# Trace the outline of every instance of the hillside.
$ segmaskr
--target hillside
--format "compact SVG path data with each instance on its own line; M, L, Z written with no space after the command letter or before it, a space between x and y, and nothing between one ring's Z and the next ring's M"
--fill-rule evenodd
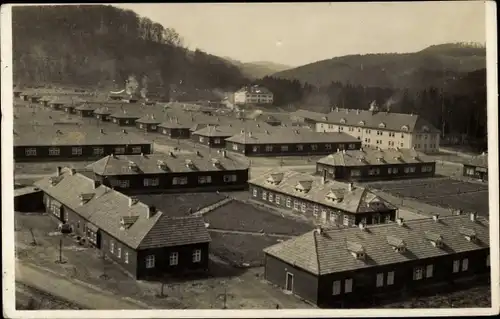
M286 70L292 67L285 65L267 61L262 61L245 63L232 59L233 58L223 57L232 64L238 67L241 71L243 75L250 79L257 79L279 72Z
M334 82L347 83L369 87L404 88L420 89L430 85L439 87L448 80L455 78L461 73L471 72L486 67L485 48L477 45L462 44L447 44L432 46L418 52L401 54L395 53L379 54L351 55L334 58L313 63L273 74L274 77L293 80L294 79L317 86L324 86Z
M198 50L191 52L182 46L182 37L174 30L137 15L132 11L119 9L111 6L92 5L90 6L44 6L14 7L12 11L13 30L14 82L19 85L38 84L66 84L95 87L123 87L126 79L134 78L139 86L153 88L166 92L176 91L180 92L198 89L236 89L247 82L241 71L221 58Z

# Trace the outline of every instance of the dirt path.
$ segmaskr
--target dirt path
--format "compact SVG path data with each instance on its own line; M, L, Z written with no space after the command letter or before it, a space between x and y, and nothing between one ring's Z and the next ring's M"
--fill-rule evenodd
M66 278L27 264L17 261L16 264L16 280L60 298L70 301L83 306L89 309L139 309L144 308L137 304L121 299L110 293L106 293L81 284L75 281L71 281Z

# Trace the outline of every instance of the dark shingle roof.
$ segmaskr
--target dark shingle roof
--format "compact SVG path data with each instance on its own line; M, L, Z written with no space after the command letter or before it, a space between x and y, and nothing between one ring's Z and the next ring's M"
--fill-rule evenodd
M129 197L102 185L95 186L95 182L87 177L77 173L72 174L70 171L64 170L56 185L52 185L50 178L45 178L34 183L46 193L74 211L93 224L133 249L145 249L155 247L162 247L210 242L210 237L205 227L202 217L195 217L171 218L160 210L149 217L150 207L142 202L131 202ZM128 227L122 227L123 218L135 219L134 223ZM82 204L80 194L92 194L87 201Z
M320 233L315 230L293 239L268 247L264 251L268 254L317 275L322 275L385 265L400 263L412 260L424 259L487 248L489 247L489 221L479 216L476 221L471 221L468 215L443 217L437 222L432 219L420 219L405 222L404 226L400 226L396 223L370 226L367 231L356 228L323 229ZM366 257L363 261L352 256L347 246L349 241L363 246ZM431 244L426 236L426 231L441 235L443 242L443 247L436 247ZM406 252L398 252L388 240L390 236L405 242ZM475 231L476 235L476 241L469 241L460 231L460 227L466 227Z
M416 131L422 132L427 128L429 132L438 133L439 131L431 124L420 116L409 114L386 112L374 112L367 110L343 109L337 109L327 114L319 113L303 110L299 110L293 113L292 116L306 118L318 122L363 127L373 129L383 128L382 129L401 132L406 125L408 133Z
M40 146L85 145L98 145L143 144L152 144L137 135L130 133L101 131L97 129L95 130L86 130L78 126L65 127L43 126L37 126L30 129L16 130L16 134L14 134L14 146Z
M348 189L350 184L337 181L327 181L323 184L320 177L310 175L284 169L273 169L265 173L250 180L248 183L264 188L270 191L277 192L323 205L352 213L363 213L380 211L381 209L392 208L390 204L361 186L354 186L350 192ZM296 189L304 189L305 191L299 191ZM335 202L331 199L337 199Z
M75 110L82 111L94 111L96 108L96 106L88 103L84 103L80 105L76 107L75 106Z
M398 164L431 163L435 162L422 153L411 149L377 149L368 147L364 147L360 150L348 150L336 152L318 160L317 163L333 166L354 166L375 165Z
M130 112L124 109L125 110L120 110L110 115L110 116L114 118L127 119L137 119L141 118L142 115L141 115L139 110L136 110L132 112Z
M230 137L234 135L241 134L241 132L264 133L267 131L273 131L274 127L264 122L256 121L242 121L233 119L233 120L225 119L229 123L225 125L208 126L192 133L194 134L203 136L214 137Z
M203 157L195 154L174 153L173 155L156 154L140 155L119 155L107 156L88 166L97 174L102 175L126 175L147 174L180 173L202 171L244 170L248 169L248 165L234 158L230 155L222 156Z
M227 141L244 144L298 144L303 143L307 144L318 143L334 143L343 142L347 143L360 142L357 139L345 133L324 133L316 132L306 129L300 129L288 127L278 127L267 131L268 132L241 132L225 140Z
M156 207L159 210L172 217L181 217L190 215L205 207L210 206L227 198L226 196L213 192L207 192L205 193L191 193L169 194L136 195L135 197L147 205Z

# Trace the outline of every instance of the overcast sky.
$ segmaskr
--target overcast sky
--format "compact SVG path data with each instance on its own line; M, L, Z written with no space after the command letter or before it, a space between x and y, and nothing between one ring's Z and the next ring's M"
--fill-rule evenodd
M115 6L132 10L141 16L146 16L164 26L176 29L190 49L198 48L213 54L230 57L244 62L261 61L270 61L295 66L349 54L396 52L412 52L420 50L430 45L451 42L485 42L485 7L482 1L445 2L367 3L264 3L160 4L124 4Z

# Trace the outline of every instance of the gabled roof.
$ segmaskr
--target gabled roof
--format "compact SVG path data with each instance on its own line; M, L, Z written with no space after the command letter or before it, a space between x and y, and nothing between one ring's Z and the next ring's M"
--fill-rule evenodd
M130 111L130 112L125 109L123 110L119 110L110 115L112 118L127 119L137 119L141 118L140 112L138 110L136 111Z
M433 163L435 162L423 153L417 151L412 149L377 149L369 147L364 147L359 150L352 150L338 151L318 160L317 163L332 166L363 166L367 165L408 164Z
M136 122L140 123L149 124L160 124L161 122L162 121L153 114L148 114L136 120Z
M143 249L209 242L210 237L206 229L202 218L193 216L178 218L172 218L161 211L156 211L152 216L148 216L151 208L143 203L139 202L133 203L130 207L130 198L103 185L96 185L94 181L79 173L72 174L68 171L63 171L61 180L53 186L48 177L34 183L43 191L64 205L73 210L91 223L133 249ZM123 227L122 222L123 218L128 219L134 218L135 222L129 227ZM92 198L82 204L80 194L94 194Z
M240 132L230 137L225 141L243 144L294 144L331 143L356 143L360 141L346 133L332 132L326 133L313 131L306 129L299 129L291 127L273 127L263 132L256 132L252 131Z
M103 130L102 133L99 129L91 130L86 130L77 126L60 127L52 126L38 126L29 128L25 127L21 130L17 130L17 134L14 135L14 146L53 146L76 145L114 145L137 144L152 144L135 134L130 133L116 132Z
M337 181L327 181L323 184L320 177L283 169L279 169L275 168L259 176L253 178L247 183L267 189L270 191L282 193L293 197L300 198L326 206L352 213L365 213L381 211L387 208L394 209L392 205L382 199L361 186L355 186L349 191L349 184ZM276 184L268 181L272 174L282 174L282 178L280 182ZM308 191L304 192L300 192L296 190L297 185L305 182L307 182ZM340 201L334 201L327 196L333 192Z
M94 111L96 108L97 107L93 105L88 103L84 103L80 105L76 107L75 106L75 110L82 111Z
M479 217L473 222L468 215L442 217L438 223L431 219L418 219L405 222L405 226L400 226L396 223L384 224L369 226L367 232L356 228L346 228L324 229L320 232L315 230L290 240L269 247L264 249L265 253L317 275L323 275L392 264L400 263L413 260L423 259L489 248L489 223L487 219ZM441 235L446 246L444 249L430 245L426 236L426 230ZM362 247L366 257L363 261L353 257L349 250L354 242ZM476 241L469 241L458 231L463 226L474 230L477 235ZM394 249L394 245L400 245L405 244L405 252L399 252Z
M203 157L192 153L175 153L172 155L157 154L139 155L119 155L107 156L89 165L88 168L92 169L96 174L105 176L114 175L160 174L169 173L186 173L196 171L220 171L243 170L248 169L248 165L238 160L230 155L222 156ZM218 161L217 166L212 161L215 157ZM134 169L130 168L130 163L134 163ZM189 160L192 166L188 166L186 161Z
M484 153L480 155L472 158L467 161L466 165L477 166L477 167L488 168L488 154L486 153Z
M439 130L435 128L432 124L418 115L380 111L374 112L368 110L348 109L337 109L327 114L320 113L303 110L298 110L291 115L304 118L320 123L365 127L371 129L382 129L400 132L423 132L426 130L430 133L439 133Z

